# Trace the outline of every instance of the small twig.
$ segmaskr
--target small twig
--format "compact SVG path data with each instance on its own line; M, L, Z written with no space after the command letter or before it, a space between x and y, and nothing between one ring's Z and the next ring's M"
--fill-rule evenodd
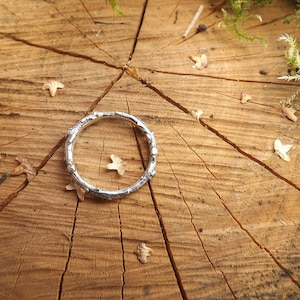
M190 31L199 18L204 8L205 7L201 4L198 9L193 18L189 24L187 28L182 36L184 38L188 35Z

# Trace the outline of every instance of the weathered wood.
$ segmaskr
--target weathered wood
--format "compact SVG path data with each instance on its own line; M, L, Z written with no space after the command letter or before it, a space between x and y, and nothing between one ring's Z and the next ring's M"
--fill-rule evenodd
M266 10L256 9L264 17L261 25L255 20L246 23L251 33L265 36L269 47L264 48L260 42L244 43L218 25L222 14L217 8L222 2L201 1L206 6L199 21L209 26L206 31L183 40L181 36L199 6L196 1L118 1L125 15L118 18L106 1L24 1L15 5L0 0L1 40L0 103L0 175L11 172L17 165L16 156L25 155L37 170L37 175L28 183L24 175L7 178L0 186L0 299L280 299L298 299L300 294L299 250L299 126L281 116L280 102L296 89L297 85L280 81L277 77L288 72L283 53L288 47L277 40L279 35L288 32L300 38L298 31L293 25L282 25L281 18L292 12L293 7L280 0ZM74 191L66 191L65 186L71 181L64 164L64 141L67 130L90 111L124 111L140 117L155 134L159 152L156 176L138 191L121 200L105 201L89 196L80 203ZM101 121L86 129L78 139L74 152L76 164L82 176L99 187L113 189L124 187L135 181L142 174L148 157L147 144L143 136L130 125L112 119ZM290 163L284 162L272 152L275 138L293 144ZM124 177L105 169L113 152L128 162ZM154 250L146 264L140 264L134 252L142 241ZM61 81L66 86L53 97L41 87L49 78ZM189 55L208 54L208 68L195 70ZM239 99L241 91L250 94L253 100L243 105ZM138 75L133 78L122 69L128 62ZM189 112L200 109L204 112L200 120L195 120Z

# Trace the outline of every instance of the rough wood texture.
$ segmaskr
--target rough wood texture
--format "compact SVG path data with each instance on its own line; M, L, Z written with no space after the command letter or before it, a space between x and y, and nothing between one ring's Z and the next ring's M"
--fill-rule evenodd
M265 36L269 47L264 48L260 42L243 43L218 25L221 15L218 2L200 1L206 6L198 23L206 23L208 30L183 40L181 36L200 4L193 0L179 1L164 0L118 1L125 15L118 18L106 1L90 0L33 1L27 0L13 2L0 0L1 31L0 106L0 175L10 172L17 166L16 156L26 155L37 171L37 175L28 183L24 175L7 178L0 186L0 299L296 299L300 299L299 214L300 185L299 174L299 125L283 118L278 104L297 88L297 84L282 82L276 78L288 72L284 56L286 45L277 41L279 35L287 32L300 38L299 30L292 25L282 25L281 19L294 9L283 0L263 11L263 24L253 20L246 24L251 33ZM159 153L156 175L150 183L126 198L116 201L104 201L87 196L84 202L79 202L75 193L64 190L70 180L64 164L64 143L66 131L89 111L126 111L143 119L156 135ZM105 188L120 188L134 181L143 171L143 160L147 161L147 149L144 138L130 127L115 121L98 123L84 132L75 149L78 167L85 177ZM123 177L104 169L112 152L128 161L128 169ZM273 153L273 144L276 138L293 145L290 163L285 162ZM134 252L140 242L144 242L155 251L146 264L140 264ZM66 86L53 97L41 87L49 78L61 81ZM194 70L189 55L208 54L209 66L202 70ZM245 104L239 102L240 92L251 94L253 100ZM134 79L122 67L128 64L139 71ZM203 116L198 122L190 114L190 110L204 110Z

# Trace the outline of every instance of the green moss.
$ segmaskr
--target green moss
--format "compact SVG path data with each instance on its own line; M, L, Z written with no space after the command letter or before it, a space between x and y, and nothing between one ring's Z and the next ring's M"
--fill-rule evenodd
M124 15L123 11L122 11L116 1L117 0L109 0L109 2L113 9L117 15Z
M256 18L260 21L262 21L261 15L253 14L249 11L256 5L263 6L269 5L276 0L229 0L229 9L222 9L224 19L223 23L227 29L235 33L238 38L244 40L248 41L259 40L265 45L265 41L263 37L259 36L255 36L251 35L245 31L243 27L245 22L250 19Z

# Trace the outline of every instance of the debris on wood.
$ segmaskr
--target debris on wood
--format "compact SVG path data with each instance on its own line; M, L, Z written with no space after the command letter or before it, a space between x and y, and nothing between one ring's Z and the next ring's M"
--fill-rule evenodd
M124 175L126 170L127 162L123 161L120 157L114 154L111 154L110 157L112 161L112 163L108 164L107 167L108 170L116 170L120 176Z
M191 60L195 62L195 65L192 66L192 68L200 70L204 68L207 68L208 66L208 58L206 54L202 54L201 56L193 56L191 55L189 56Z
M48 82L44 83L44 85L42 87L43 90L47 90L47 88L50 92L50 94L53 98L55 96L58 88L64 88L64 84L58 81L54 80L49 80Z
M0 186L9 176L8 172L6 172L1 176L0 181Z
M240 98L240 102L243 104L251 100L252 98L252 96L246 93L242 92L241 93Z
M290 160L290 158L288 154L287 153L292 147L292 145L283 145L279 139L276 139L274 143L274 147L275 153L276 154L285 161L289 162Z
M258 72L262 75L266 75L269 73L265 70L262 69Z
M191 115L197 120L199 121L200 117L202 116L203 112L201 109L197 109L199 110L193 111L195 110L191 111Z
M138 69L127 66L129 65L124 65L123 67L124 69L127 73L129 75L133 78L137 80L141 79L140 78L139 74L138 73Z
M193 27L199 18L202 12L203 12L204 6L201 4L198 9L193 18L186 29L183 35L182 36L184 39L188 35L190 31Z
M295 113L298 111L294 109L295 108L284 106L286 105L282 104L281 107L284 118L285 117L294 122L296 122L298 118L297 117L296 115L295 117Z
M199 33L207 30L207 26L204 24L200 24L197 28L196 33Z
M72 181L67 185L66 184L66 189L67 191L71 191L75 190L77 194L78 199L82 202L83 201L84 201L86 191L77 184Z
M135 252L139 261L144 264L147 263L147 257L152 256L150 255L154 252L153 251L151 248L147 247L145 243L140 243L138 246L136 251Z
M20 163L13 171L9 173L9 176L18 176L22 174L26 174L28 182L30 182L36 175L36 171L32 164L29 162L27 157L25 156L19 156L21 157L16 157L16 160Z

